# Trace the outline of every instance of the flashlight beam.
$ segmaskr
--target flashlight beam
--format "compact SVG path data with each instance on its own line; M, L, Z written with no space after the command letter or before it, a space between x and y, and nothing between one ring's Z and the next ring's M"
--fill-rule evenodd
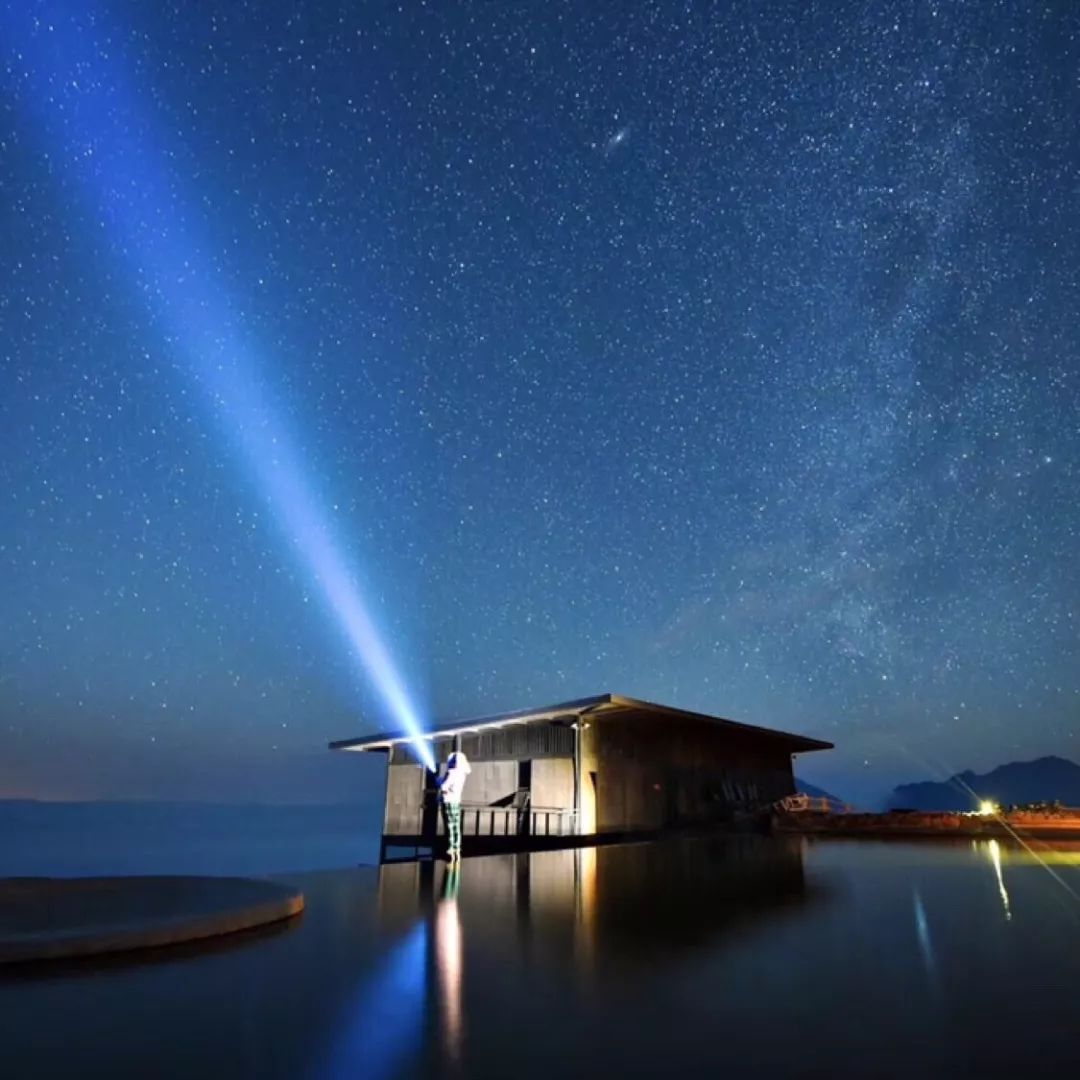
M106 31L101 15L92 3L69 4L59 0L5 4L1 12L5 67L19 100L66 169L76 177L86 201L104 226L109 245L119 254L176 352L185 360L188 374L203 390L236 456L246 465L272 509L276 522L308 571L391 714L429 768L435 764L417 710L377 628L355 578L306 479L302 459L260 386L259 367L233 316L226 286L207 253L215 249L189 225L193 213L179 195L182 180L166 167L173 156L153 139L155 126L139 105L146 97L130 84L122 61L123 42Z

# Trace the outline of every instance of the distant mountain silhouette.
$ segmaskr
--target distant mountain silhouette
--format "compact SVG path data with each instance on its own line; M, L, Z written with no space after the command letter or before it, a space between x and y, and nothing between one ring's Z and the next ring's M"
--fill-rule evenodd
M1013 762L998 767L989 773L981 776L971 771L962 772L943 782L922 782L901 785L895 788L887 803L887 808L906 808L935 811L969 811L977 808L980 800L990 800L1002 806L1059 801L1065 806L1080 807L1080 765L1057 756L1048 756L1027 762Z
M797 791L816 799L827 799L832 810L843 810L849 803L827 791L796 777L795 786Z

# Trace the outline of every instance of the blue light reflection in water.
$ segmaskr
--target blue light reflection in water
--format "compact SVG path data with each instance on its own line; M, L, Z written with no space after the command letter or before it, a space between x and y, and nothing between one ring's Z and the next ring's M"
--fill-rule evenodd
M322 1080L362 1076L369 1080L379 1080L396 1075L422 1044L421 1033L425 1008L429 922L421 919L393 949L377 973L363 984L342 1017L339 1031L333 1040L325 1067L318 1074Z
M107 26L103 14L90 0L74 5L58 0L24 0L0 7L4 67L22 106L35 122L35 130L64 169L77 178L82 193L106 237L191 380L203 391L235 456L271 506L277 524L340 625L395 722L410 737L419 759L431 769L434 763L416 707L372 617L350 566L317 498L296 441L281 420L266 389L265 369L241 330L234 297L230 299L217 254L222 245L199 235L192 223L194 203L181 198L185 180L169 164L177 159L168 144L156 138L156 124L142 104L149 96L130 82L122 58L126 38Z
M919 889L916 886L913 890L913 902L915 923L920 952L927 978L932 989L936 990L938 986L938 966L925 908Z

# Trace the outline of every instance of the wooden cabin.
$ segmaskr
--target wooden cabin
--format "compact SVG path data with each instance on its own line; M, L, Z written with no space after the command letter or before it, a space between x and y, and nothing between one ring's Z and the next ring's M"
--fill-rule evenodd
M832 743L611 694L604 694L561 704L438 725L425 734L440 768L452 750L465 751L471 766L462 804L463 853L563 846L652 834L672 829L726 822L764 808L795 791L792 764L794 754L832 748ZM443 844L434 775L418 761L409 735L386 733L330 743L331 750L386 753L387 779L381 861L438 851Z

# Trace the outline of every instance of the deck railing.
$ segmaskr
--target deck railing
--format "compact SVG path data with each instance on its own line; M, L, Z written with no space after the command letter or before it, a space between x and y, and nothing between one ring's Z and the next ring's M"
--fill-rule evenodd
M570 836L576 832L576 809L563 807L547 807L531 805L526 808L511 806L496 806L463 802L461 811L462 836L493 836L529 835L538 836Z
M842 805L826 797L811 796L801 793L796 793L779 800L772 805L774 810L790 813L806 812L831 813L848 812L850 808L846 805Z

